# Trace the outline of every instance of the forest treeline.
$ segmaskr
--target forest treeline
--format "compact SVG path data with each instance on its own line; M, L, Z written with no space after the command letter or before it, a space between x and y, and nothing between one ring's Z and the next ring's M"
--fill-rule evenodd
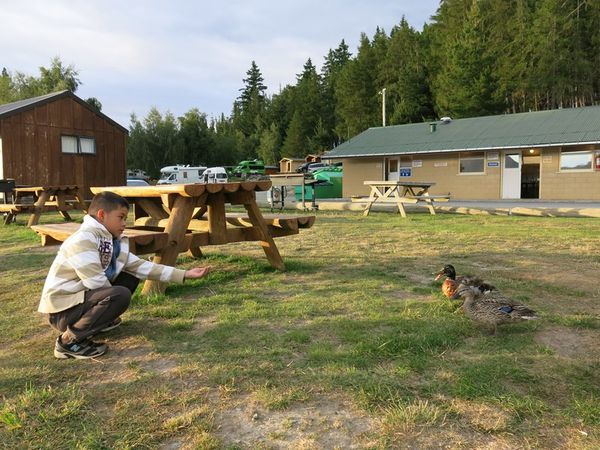
M153 109L142 119L132 114L128 150L128 167L142 168L156 175L160 167L176 163L230 165L242 159L261 158L271 165L283 157L299 157L328 150L370 127L382 125L382 92L385 88L386 120L388 125L427 121L444 116L457 118L599 104L600 98L600 1L586 0L442 0L436 13L420 32L403 18L389 32L379 27L372 36L361 34L358 48L351 52L344 39L324 56L320 68L309 58L296 76L296 82L270 95L258 65L253 60L241 84L240 95L233 103L231 114L212 119L196 108L179 117Z

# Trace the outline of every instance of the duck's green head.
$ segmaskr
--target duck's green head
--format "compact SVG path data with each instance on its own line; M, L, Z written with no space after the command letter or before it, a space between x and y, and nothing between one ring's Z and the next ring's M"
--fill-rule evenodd
M456 277L456 273L455 268L451 265L445 265L444 268L437 273L436 276L435 280L437 280L443 276L445 275L448 278L455 280Z

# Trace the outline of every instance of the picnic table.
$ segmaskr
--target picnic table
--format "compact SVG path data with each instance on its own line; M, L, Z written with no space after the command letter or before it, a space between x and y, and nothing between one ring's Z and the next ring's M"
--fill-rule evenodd
M366 181L363 183L371 188L370 194L366 201L367 202L363 215L368 216L371 208L374 203L388 203L396 204L402 217L406 218L406 212L403 204L414 204L427 207L432 215L436 214L433 205L434 201L441 202L448 201L451 195L440 195L430 196L429 189L436 184L432 182L398 181Z
M11 224L19 213L31 213L27 226L30 227L38 223L41 213L51 211L58 211L65 220L70 221L71 218L67 211L74 209L86 209L85 203L79 192L78 187L74 185L63 185L59 186L33 186L15 187L12 194L12 203L0 204L0 213L6 213L4 224Z
M124 197L134 204L134 227L167 234L167 244L155 252L154 262L174 266L179 252L188 252L197 257L201 256L201 246L222 244L244 241L259 241L270 264L280 270L285 270L285 265L273 238L279 236L297 234L299 228L309 228L314 222L314 217L279 217L264 218L256 202L256 191L267 191L271 186L271 181L246 181L229 183L160 185L153 186L92 187L91 191L95 194L106 191L111 191ZM149 280L145 282L142 293L163 292L166 287L164 283ZM243 205L247 214L227 215L225 204Z

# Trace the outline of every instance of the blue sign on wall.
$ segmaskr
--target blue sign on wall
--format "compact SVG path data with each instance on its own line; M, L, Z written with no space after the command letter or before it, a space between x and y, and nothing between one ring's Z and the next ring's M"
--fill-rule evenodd
M488 167L499 167L499 161L488 161L487 164Z
M411 177L412 168L400 168L400 171L399 176L402 177Z

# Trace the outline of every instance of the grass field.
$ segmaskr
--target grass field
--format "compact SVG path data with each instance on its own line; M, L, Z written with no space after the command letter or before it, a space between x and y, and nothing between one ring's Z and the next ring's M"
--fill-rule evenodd
M105 356L93 361L56 360L51 352L56 334L35 310L53 251L39 246L39 239L21 223L0 228L0 445L9 448L187 448L214 449L485 448L503 449L552 448L589 449L600 448L600 222L596 219L542 218L411 214L407 220L391 213L319 213L314 227L296 236L276 240L288 268L284 273L270 269L259 245L248 243L206 248L204 262L215 268L207 278L168 288L165 295L144 298L137 293L121 327L104 336L111 349ZM457 303L443 298L432 274L449 262L461 273L478 274L510 296L537 310L542 320L500 328L495 338L484 333L460 313ZM193 267L198 262L182 256L179 267Z

